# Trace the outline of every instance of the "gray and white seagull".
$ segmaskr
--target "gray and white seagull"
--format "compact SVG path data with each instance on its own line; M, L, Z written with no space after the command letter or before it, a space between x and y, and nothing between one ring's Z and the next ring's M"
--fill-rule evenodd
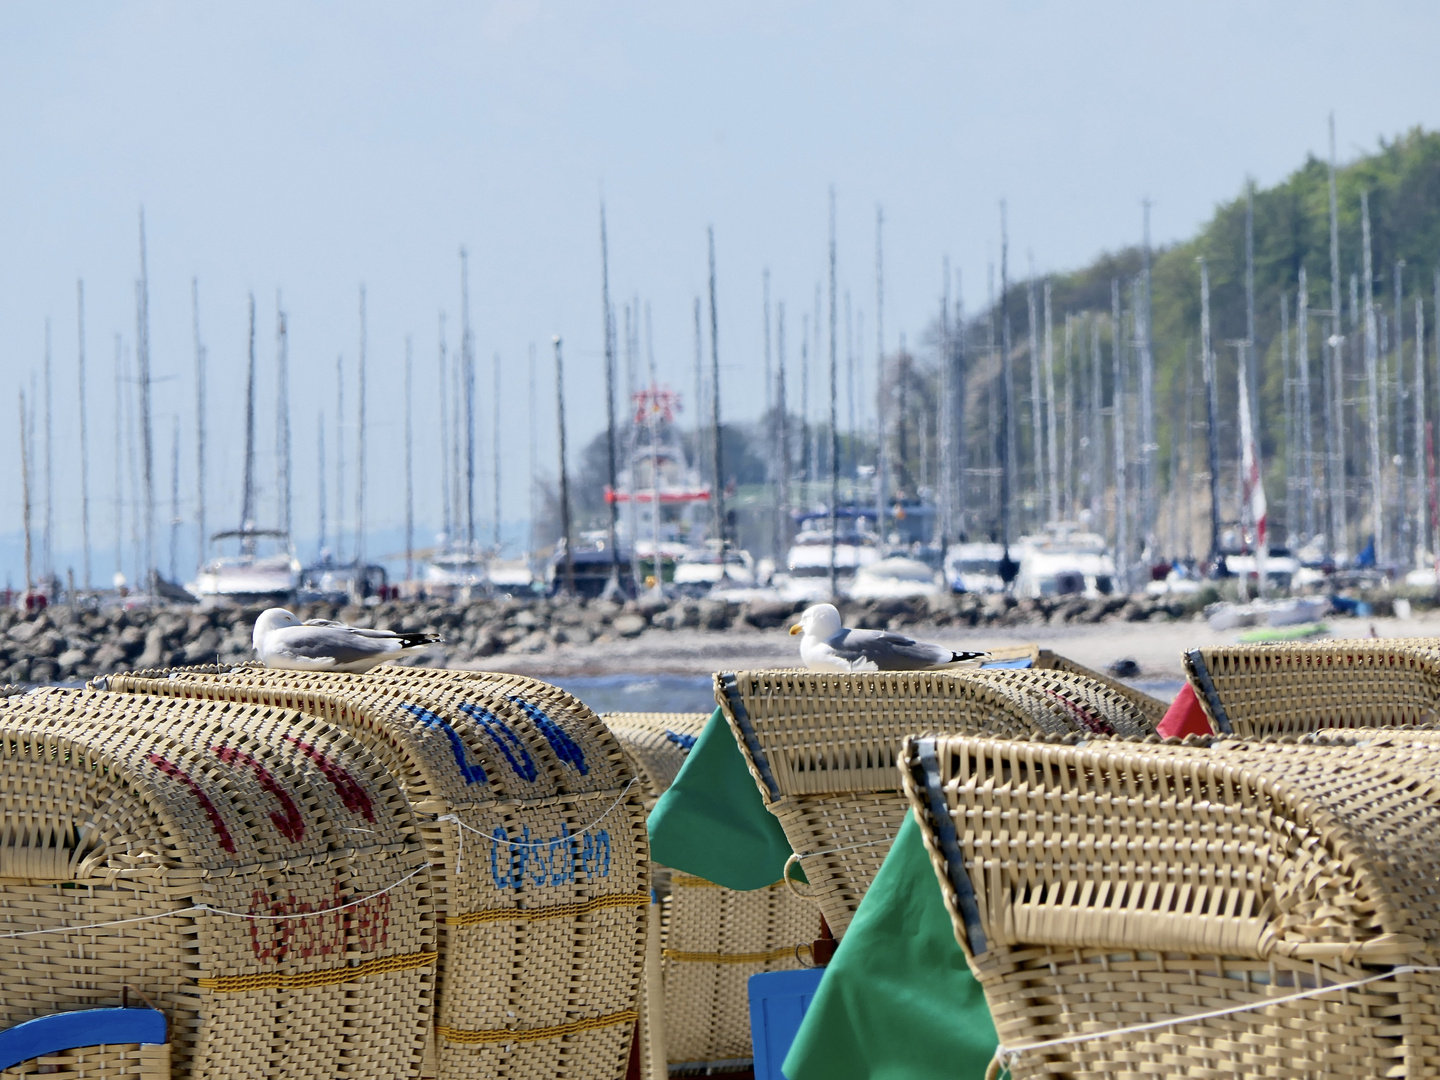
M936 644L920 642L900 634L885 631L844 628L836 606L827 603L812 606L804 611L799 622L791 627L790 635L803 634L800 646L801 658L809 669L846 672L923 670L940 668L983 658L987 653L974 651L958 652Z
M266 668L331 672L363 673L380 664L441 641L437 635L424 632L405 633L354 627L330 620L310 620L302 622L291 612L282 608L269 608L256 619L251 642Z

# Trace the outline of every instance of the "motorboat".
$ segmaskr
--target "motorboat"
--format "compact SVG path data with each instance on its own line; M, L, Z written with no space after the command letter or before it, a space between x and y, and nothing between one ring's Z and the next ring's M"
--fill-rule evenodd
M316 602L343 604L358 600L363 601L372 597L383 598L389 595L388 576L383 566L375 564L361 564L354 560L344 563L336 562L330 552L324 551L316 563L303 569L297 589L297 599L299 603Z
M229 541L238 541L239 554L216 556L204 564L193 582L186 584L186 591L204 603L224 602L242 604L269 602L283 604L290 601L299 586L302 567L295 555L288 533L282 530L246 528L215 533L211 538L212 545L223 545ZM267 553L261 553L266 547L272 549Z
M755 585L756 579L754 562L749 552L718 540L710 540L702 547L689 549L675 565L673 582L682 592L702 594L716 588L749 588Z
M924 561L904 556L891 556L859 568L844 591L853 600L907 599L939 596L944 590L944 577Z
M873 511L844 506L835 513L834 552L834 566L838 577L851 578L860 568L880 561L881 555L877 535L873 527ZM832 541L831 516L827 510L795 515L797 531L786 561L790 578L828 578L830 573Z
M1019 552L1019 569L1014 584L1015 596L1023 598L1034 598L1073 595L1094 598L1112 593L1115 588L1115 564L1102 536L1066 526L1056 526L1040 535L1021 537L1012 550Z
M1002 562L1005 556L1005 547L997 543L968 542L954 545L948 550L944 564L945 582L953 593L1002 593L1005 589L1005 583L1001 575Z

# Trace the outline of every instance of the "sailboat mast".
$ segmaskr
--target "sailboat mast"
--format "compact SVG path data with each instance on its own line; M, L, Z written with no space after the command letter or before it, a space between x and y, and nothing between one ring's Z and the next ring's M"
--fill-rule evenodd
M782 300L777 307L776 341L777 345L776 402L779 420L778 439L778 479L779 483L777 525L778 546L782 556L788 555L789 531L791 458L786 387L785 306Z
M137 360L138 366L144 495L144 550L141 588L149 588L151 575L155 567L155 527L154 460L151 403L151 375L148 315L148 275L143 207L139 217L140 261L140 277L137 283Z
M192 277L192 315L195 356L196 412L196 485L197 507L197 565L204 565L208 537L206 529L206 356L200 337L198 306L198 278Z
M1043 355L1041 349L1037 294L1032 273L1027 285L1027 305L1031 391L1031 427L1036 506L1039 515L1046 515L1050 504L1049 477L1046 470L1042 377Z
M114 538L115 576L117 588L123 576L123 444L124 421L123 417L124 395L125 390L122 343L120 333L115 334L114 397Z
M536 385L536 350L533 341L528 350L528 433L529 439L528 452L528 517L527 566L534 573L534 555L537 544L536 527L537 522L536 511L538 444L538 435Z
M343 560L343 546L345 523L345 444L343 432L345 427L344 382L343 354L337 355L336 370L337 410L335 424L336 471L335 492L335 531L334 558L337 563Z
M412 392L412 337L407 334L405 344L405 486L405 530L406 562L405 579L407 583L413 581L414 557L414 526Z
M53 470L53 411L51 325L48 317L45 321L45 345L43 371L44 409L44 430L43 441L45 480L44 501L44 522L42 546L42 571L48 591L53 589L56 578L53 553L54 497Z
M883 226L883 209L877 202L876 211L876 313L877 353L875 378L877 443L875 527L879 543L883 550L886 538L886 506L888 499L888 452L886 422L887 415L884 370L884 327Z
M1139 441L1141 476L1139 539L1142 550L1154 551L1157 504L1156 454L1158 449L1154 418L1155 395L1154 382L1154 366L1151 319L1152 291L1150 231L1150 201L1147 197L1142 203L1143 217L1142 270L1135 303L1136 339L1139 352L1139 400L1140 424Z
M493 413L492 436L493 510L493 527L492 542L496 557L499 555L501 543L501 450L500 427L502 397L501 392L501 367L500 354L496 352L493 358Z
M366 556L366 509L365 505L366 487L366 409L367 403L366 380L367 323L366 312L366 287L361 283L359 294L359 346L357 376L358 413L357 424L357 470L355 548L357 568L363 573Z
M966 499L966 481L968 458L965 421L967 394L967 377L966 366L968 359L962 291L962 279L958 268L955 274L955 291L953 333L950 346L954 377L951 396L953 413L952 422L951 531L950 537L958 539L965 531Z
M1008 303L1008 228L1005 200L1000 200L1001 232L1000 307L1002 388L1001 392L999 438L1001 443L1000 506L1000 530L1005 559L1009 561L1009 547L1012 529L1011 505L1013 476L1017 461L1017 439L1012 415L1015 391Z
M77 280L78 381L79 428L80 432L82 534L82 583L87 591L93 588L91 568L90 524L90 504L88 474L88 417L86 387L84 288L83 280Z
M1208 267L1202 256L1199 260L1201 277L1201 341L1203 378L1206 392L1207 434L1207 457L1210 504L1210 533L1208 561L1214 564L1218 557L1220 544L1218 393L1215 358L1212 346L1210 312L1210 296Z
M1129 517L1130 511L1127 480L1125 391L1126 377L1124 362L1124 338L1119 279L1112 279L1112 341L1113 363L1112 412L1116 503L1115 523L1116 527L1115 558L1117 577L1126 593L1130 590L1129 569Z
M1052 521L1060 519L1060 481L1057 439L1057 422L1054 375L1054 347L1051 282L1047 279L1043 289L1044 346L1044 370L1047 430L1047 479L1049 514Z
M255 413L256 364L255 359L255 306L253 294L249 294L249 307L248 359L245 422L245 458L242 497L241 530L250 530L254 524ZM248 552L253 551L253 538L245 537L242 541L243 548Z
M707 228L709 261L709 296L711 359L711 407L712 417L717 534L723 548L728 537L728 525L725 506L719 364L718 357L718 320L716 294L716 276L714 234L713 225Z
M1302 465L1301 478L1298 494L1301 503L1305 543L1312 542L1316 533L1316 523L1314 499L1314 471L1312 405L1308 335L1308 291L1306 270L1303 265L1299 269L1296 323L1296 344L1295 355L1298 381L1296 418L1300 428L1301 461Z
M839 486L838 378L837 335L836 216L834 185L829 192L829 331L830 389L830 509L829 584L832 597L836 595L836 553L838 518Z
M30 478L29 432L25 393L22 386L19 392L20 425L19 429L21 449L22 495L25 562L25 577L27 598L34 586Z
M177 561L178 533L181 520L179 506L179 468L180 446L180 424L178 415L173 420L172 433L171 517L170 526L168 572L170 581L176 581L178 577Z
M1290 347L1289 304L1288 292L1281 291L1281 347L1284 430L1286 467L1285 471L1286 485L1285 502L1287 539L1293 548L1296 528L1298 480L1297 469L1299 454L1297 447L1298 437L1294 406L1294 389L1296 381L1292 376Z
M1405 264L1404 259L1394 262L1393 319L1394 330L1393 343L1393 379L1395 395L1395 408L1393 429L1395 438L1396 482L1396 511L1398 519L1397 539L1401 545L1395 555L1402 565L1408 565L1413 550L1409 542L1411 529L1409 486L1406 473L1407 450L1406 425L1404 409L1408 395L1403 371L1404 367L1403 272Z
M1064 367L1064 429L1063 484L1064 498L1063 513L1066 520L1075 518L1074 462L1073 457L1075 436L1074 429L1075 396L1074 391L1074 315L1068 311L1065 318L1063 363Z
M1384 561L1388 555L1384 524L1378 374L1377 328L1373 291L1373 274L1368 191L1361 191L1363 298L1363 334L1369 418L1368 431L1369 441L1372 530L1376 562Z
M1345 434L1343 419L1344 373L1344 343L1341 320L1342 311L1338 246L1338 210L1336 176L1335 128L1333 111L1329 118L1329 143L1328 184L1329 206L1331 311L1330 362L1326 369L1329 376L1326 407L1326 439L1327 475L1329 482L1330 520L1329 550L1333 554L1344 553L1348 548Z
M942 257L942 281L938 355L940 391L936 425L939 458L938 485L939 546L941 550L942 564L952 531L952 501L953 479L951 468L951 444L953 413L952 353L950 338L949 305L950 267L948 255Z
M1429 547L1427 523L1429 519L1428 474L1426 455L1424 448L1426 386L1424 348L1425 330L1424 299L1417 296L1414 303L1415 313L1415 380L1414 384L1417 500L1414 534L1415 555L1418 568L1424 552Z
M443 310L438 314L438 364L437 399L439 406L440 428L442 507L442 527L446 545L454 542L451 498L451 440L449 420L449 410L446 399L448 395L445 314Z
M1090 328L1090 373L1091 381L1089 397L1090 445L1089 465L1090 481L1089 491L1092 527L1096 532L1103 532L1105 488L1103 410L1103 371L1100 341L1100 318L1092 312L1088 317Z
M559 492L563 543L565 555L564 562L564 588L567 595L573 597L575 590L573 546L566 452L565 400L563 372L562 339L557 334L553 339L556 368ZM608 304L606 309L608 321Z
M465 477L464 495L467 554L473 555L475 539L474 501L475 467L474 365L469 309L468 284L468 254L463 245L460 250L462 307L460 374L464 407Z
M617 540L618 506L616 499L617 469L616 455L615 404L616 382L615 328L610 298L608 274L608 242L605 209L602 201L600 208L600 232L602 267L602 329L604 337L604 352L607 432L607 463L608 555L610 570L606 591L612 594L618 587L618 559Z
M291 453L291 434L289 400L288 359L288 336L287 317L283 309L279 290L277 290L276 302L277 312L277 494L279 505L279 526L288 538L292 528Z
M318 537L317 548L319 553L323 553L326 547L327 531L327 500L324 414L322 409L317 415L317 467L318 493Z

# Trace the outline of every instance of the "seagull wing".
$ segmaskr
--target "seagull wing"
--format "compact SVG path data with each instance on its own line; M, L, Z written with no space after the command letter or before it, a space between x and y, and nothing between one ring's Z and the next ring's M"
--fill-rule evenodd
M331 661L338 666L369 660L381 655L398 652L403 646L402 639L392 633L379 638L356 632L340 624L324 625L304 625L278 628L266 636L266 650L291 659L313 662Z
M985 654L973 652L956 652L948 648L930 643L920 642L906 636L887 631L846 629L826 642L836 655L850 662L852 670L920 670L938 667L961 661L974 659Z

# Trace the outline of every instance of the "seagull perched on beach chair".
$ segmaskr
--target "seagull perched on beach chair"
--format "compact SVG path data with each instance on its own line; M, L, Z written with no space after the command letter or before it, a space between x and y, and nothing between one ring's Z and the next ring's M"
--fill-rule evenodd
M980 659L989 654L974 651L956 652L943 646L917 641L903 635L885 631L848 629L843 626L838 610L834 605L826 603L812 606L804 611L799 621L789 629L791 635L803 634L800 646L801 658L809 669L846 672L928 670Z
M282 608L270 608L257 617L251 641L266 668L331 672L363 673L380 664L441 641L437 635L424 632L403 633L354 627L330 620L310 620L302 622L291 612Z

